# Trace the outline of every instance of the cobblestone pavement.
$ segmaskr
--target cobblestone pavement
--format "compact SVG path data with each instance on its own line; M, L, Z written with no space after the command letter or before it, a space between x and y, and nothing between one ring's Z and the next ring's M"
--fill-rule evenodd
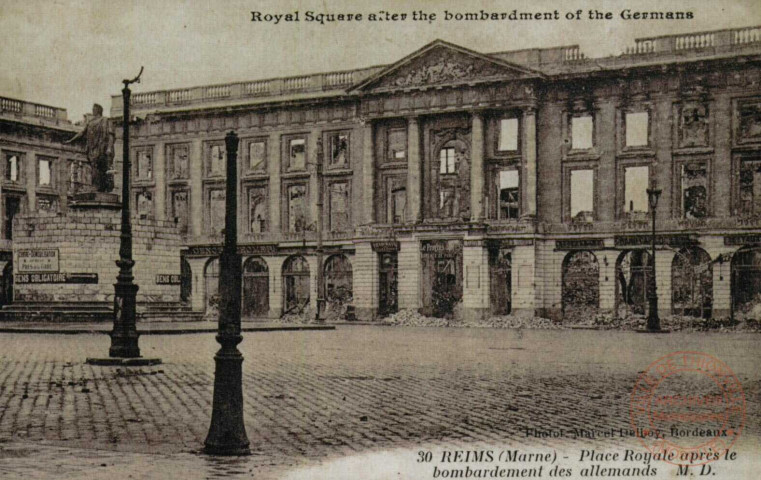
M345 326L333 331L260 332L243 334L245 420L253 455L244 459L217 459L197 454L208 430L212 400L213 356L218 347L212 334L179 336L144 336L140 342L143 355L163 358L164 365L139 368L96 367L84 364L85 357L107 354L109 338L103 335L56 335L0 334L0 475L15 478L82 478L114 478L114 472L128 473L121 478L167 478L166 471L179 478L241 477L278 478L289 469L389 448L428 445L465 445L526 440L526 429L629 428L629 400L637 374L659 357L683 349L713 354L730 366L742 383L748 405L743 441L761 438L761 353L758 334L677 333L658 335L611 331L556 331ZM531 437L533 443L550 446L557 440Z

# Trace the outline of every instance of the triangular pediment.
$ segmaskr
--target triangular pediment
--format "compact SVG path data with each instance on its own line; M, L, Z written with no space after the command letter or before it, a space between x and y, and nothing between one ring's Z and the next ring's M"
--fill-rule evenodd
M499 60L447 42L436 40L410 55L378 72L350 89L354 91L382 91L462 84L468 84L502 80L526 79L543 77L540 72Z

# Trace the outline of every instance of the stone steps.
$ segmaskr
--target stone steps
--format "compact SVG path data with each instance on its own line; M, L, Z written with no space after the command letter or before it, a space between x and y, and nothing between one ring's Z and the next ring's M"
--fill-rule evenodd
M109 303L86 302L81 303L55 302L53 303L19 303L3 306L0 310L0 321L25 321L62 323L69 322L109 322L113 320L113 312L112 307ZM137 321L199 321L203 319L203 312L193 312L188 305L167 303L155 305L138 305Z

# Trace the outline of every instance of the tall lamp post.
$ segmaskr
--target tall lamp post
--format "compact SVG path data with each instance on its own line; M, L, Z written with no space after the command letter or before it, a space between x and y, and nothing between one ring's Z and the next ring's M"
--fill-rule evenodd
M652 228L651 241L653 272L653 285L649 292L649 310L647 320L647 331L656 332L661 330L658 310L657 281L655 277L656 253L656 216L658 200L662 191L656 188L648 188L647 190L649 205L652 217Z
M114 307L114 323L111 335L111 345L109 351L109 356L119 358L137 358L141 356L138 344L138 334L136 328L136 297L139 287L134 282L133 267L135 263L132 257L132 237L130 199L130 172L131 168L129 144L130 99L131 92L128 86L132 83L139 83L143 70L142 66L139 74L132 80L123 79L123 154L121 227L119 257L116 263L120 270L117 277L117 282L114 286L115 290Z
M250 455L249 444L243 419L242 368L243 356L236 346L242 341L241 330L241 258L237 251L237 153L239 141L238 136L231 130L225 138L227 156L226 171L226 178L224 246L220 258L220 303L217 342L222 346L215 356L215 375L211 424L205 443L205 452L209 454L222 455Z

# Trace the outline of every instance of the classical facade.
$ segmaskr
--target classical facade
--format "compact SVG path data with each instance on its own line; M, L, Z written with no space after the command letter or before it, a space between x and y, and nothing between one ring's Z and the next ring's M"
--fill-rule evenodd
M63 144L80 129L67 120L66 110L59 108L4 97L0 97L0 264L2 268L0 299L0 307L13 302L13 266L12 262L13 220L17 215L40 213L44 215L65 214L73 195L90 184L90 169L81 147Z
M390 65L328 73L133 94L133 201L139 216L174 222L184 239L183 268L185 297L198 312L215 303L225 195L225 134L232 129L239 135L239 240L243 262L243 309L246 316L266 319L315 307L318 269L325 273L325 295L336 312L350 304L360 319L370 319L402 309L414 309L430 315L476 317L505 314L537 314L559 319L610 311L621 315L646 313L648 291L655 281L662 312L701 316L747 315L761 303L761 27L640 39L619 57L586 58L577 46L482 53L438 40ZM657 253L655 263L649 252L651 215L646 188L662 189L657 209ZM323 222L324 262L318 265L316 222ZM111 117L122 116L121 96L113 96ZM314 167L319 158L324 162L321 175ZM323 199L315 198L322 181Z

